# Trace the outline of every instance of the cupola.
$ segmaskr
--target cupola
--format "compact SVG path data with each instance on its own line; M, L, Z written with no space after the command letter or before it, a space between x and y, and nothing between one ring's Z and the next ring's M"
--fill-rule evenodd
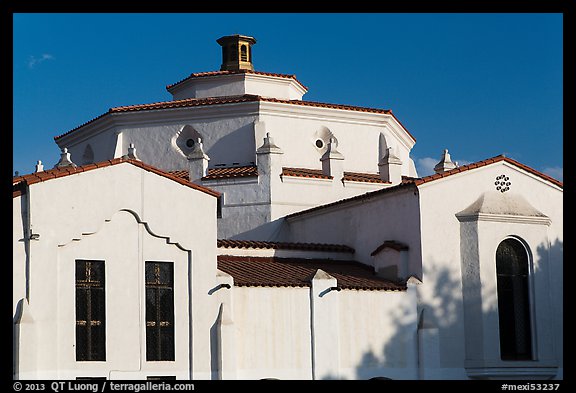
M222 46L222 64L220 70L223 71L231 71L248 70L253 71L251 46L257 42L253 37L235 34L237 35L226 36L219 38L216 42Z

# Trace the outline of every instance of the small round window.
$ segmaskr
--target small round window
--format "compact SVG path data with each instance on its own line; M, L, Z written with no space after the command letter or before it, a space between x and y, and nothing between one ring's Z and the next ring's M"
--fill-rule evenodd
M324 147L324 143L322 139L317 139L315 143L316 147L318 148L322 148Z
M194 139L191 138L186 140L186 145L188 148L192 148L193 147L195 143Z

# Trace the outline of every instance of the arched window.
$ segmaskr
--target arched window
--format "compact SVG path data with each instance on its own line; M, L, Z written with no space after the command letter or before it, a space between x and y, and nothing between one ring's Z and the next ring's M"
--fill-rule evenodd
M247 49L246 45L241 45L240 51L241 53L241 61L248 61Z
M516 239L508 238L501 242L498 247L496 253L497 286L500 341L500 352L502 360L532 360L532 352L531 325L529 293L529 260L526 248Z

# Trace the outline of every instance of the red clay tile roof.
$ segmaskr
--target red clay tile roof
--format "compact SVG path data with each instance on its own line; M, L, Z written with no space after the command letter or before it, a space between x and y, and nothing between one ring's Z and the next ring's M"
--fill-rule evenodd
M514 165L526 171L552 183L563 189L563 183L551 177L515 160L502 155L501 155L466 165L463 165L451 170L439 174L435 174L421 178L417 178L413 180L417 186L431 181L449 176L472 169L488 165L497 162L504 161Z
M371 267L355 261L345 261L322 259L285 258L269 257L254 257L218 255L218 269L234 277L234 286L265 287L310 287L312 278L319 268L336 278L338 287L344 289L368 290L403 291L407 289L405 283L389 281L377 276Z
M181 84L188 80L198 78L206 77L223 75L240 74L244 73L247 74L252 74L268 76L284 78L292 79L296 81L300 86L306 90L309 90L301 82L297 80L296 75L290 74L284 74L272 73L250 70L222 70L220 71L214 71L197 73L193 73L189 76L175 83L166 86L166 90L170 91L174 87Z
M208 168L208 175L201 178L201 180L210 180L223 179L245 177L249 177L258 176L258 171L256 165L251 165L247 166L225 167ZM189 181L189 174L187 170L179 170L177 171L170 171L169 173L175 176L183 179Z
M355 253L354 249L346 245L334 244L310 243L301 243L279 242L262 241L242 240L218 239L217 242L217 246L221 248L239 248L276 249L295 250L318 251L336 252Z
M397 251L404 251L409 249L408 245L407 245L403 243L392 240L386 240L369 255L373 256L377 254L383 250L387 248L389 248L393 249Z
M135 112L137 111L160 110L182 108L211 105L217 105L232 104L250 102L272 102L302 106L318 107L334 109L355 111L377 113L388 114L392 116L400 123L390 110L355 106L296 100L287 100L257 96L259 95L243 94L245 95L220 97L200 98L192 98L186 99L135 105L115 107L110 109L105 113L84 123L77 127L54 138L55 141L105 116L116 113ZM413 140L417 140L403 127Z
M202 180L208 180L229 178L248 177L258 176L257 166L253 165L248 166L222 167L209 168L207 176L203 177Z
M364 173L350 172L344 172L343 181L367 182L372 183L391 184L391 182L382 180L379 174Z
M305 177L308 178L333 179L333 176L323 175L322 170L303 168L283 167L281 176ZM378 174L351 172L345 171L342 180L346 181L365 182L373 183L390 184L390 182L386 182L382 180Z
M323 174L322 170L311 169L303 168L299 168L283 167L282 170L281 176L304 177L308 178L329 179L333 179L333 176Z
M171 175L184 180L189 181L189 171L185 170L178 170L176 171L168 171L169 175L170 173Z
M220 193L209 188L192 183L182 178L161 170L137 160L121 158L116 158L111 160L80 166L72 167L54 168L43 171L20 176L13 178L13 198L22 194L26 184L29 185L52 179L89 171L95 169L111 166L123 163L127 163L164 177L186 186L203 192L216 197L220 197Z
M286 218L290 218L303 215L337 205L354 201L367 199L382 194L395 191L401 188L418 186L426 183L456 174L502 161L512 164L557 186L563 188L563 183L547 175L517 161L502 155L498 156L455 168L440 174L435 174L420 178L415 178L403 177L402 181L400 184L379 190L369 192L353 197L318 206L312 208L287 215Z

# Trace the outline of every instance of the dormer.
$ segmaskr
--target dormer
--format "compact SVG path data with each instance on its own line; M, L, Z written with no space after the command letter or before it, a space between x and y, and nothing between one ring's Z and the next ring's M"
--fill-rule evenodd
M237 96L248 94L284 100L302 100L302 96L307 92L307 88L296 79L295 75L291 75L263 72L254 70L252 51L251 47L257 42L253 37L242 35L223 36L216 41L222 46L222 60L220 70L207 72L194 73L179 82L169 85L165 88L172 94L174 100Z

